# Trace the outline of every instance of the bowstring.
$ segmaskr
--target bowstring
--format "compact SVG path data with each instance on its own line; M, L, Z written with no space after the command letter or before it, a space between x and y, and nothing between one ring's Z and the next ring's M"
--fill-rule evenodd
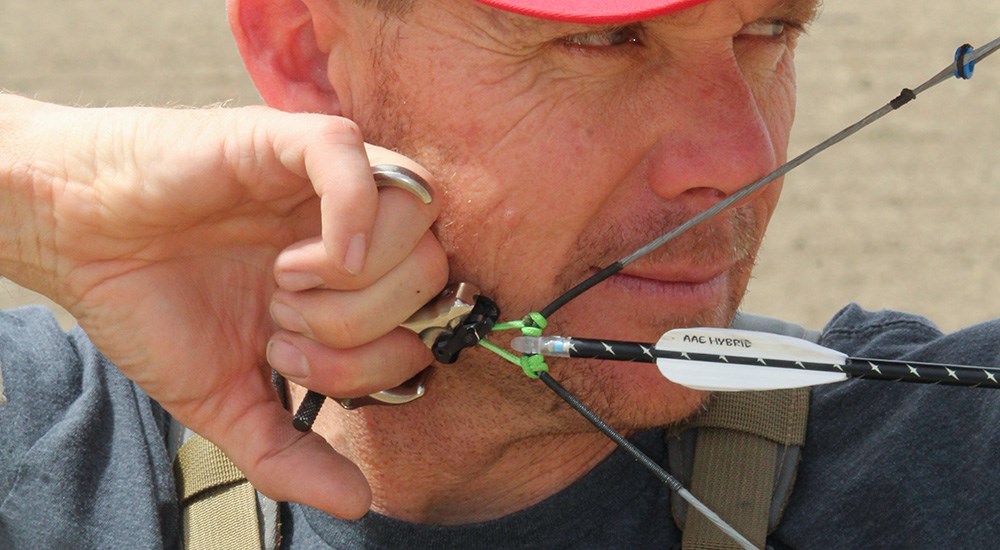
M705 221L713 217L780 178L824 151L855 134L869 125L910 102L923 92L953 77L958 77L957 61L913 89L904 88L898 96L866 116L792 159L758 180L750 183L676 227L629 254L614 262L565 292L539 311L546 318L586 291L621 271L626 266L645 256ZM963 66L973 66L978 62L1000 49L1000 37L979 48L968 51L964 58ZM971 78L971 71L966 79Z
M550 316L583 293L616 274L629 265L725 210L800 166L822 152L850 137L871 124L916 99L918 95L951 78L971 79L975 64L1000 50L1000 36L977 49L965 44L957 50L955 62L915 88L904 88L900 94L881 107L787 162L763 177L745 186L671 230L611 264L569 289L536 313L531 313L521 321L522 330L534 328L540 331ZM678 481L608 424L550 376L544 361L529 361L542 356L518 357L483 340L479 343L502 356L507 360L520 365L529 377L540 379L550 389L619 446L634 457L672 490L694 507L728 536L744 548L756 548L748 540L688 491Z
M656 477L735 542L745 549L756 550L757 547L685 488L682 483L672 476L660 465L643 452L634 444L615 430L546 372L542 372L537 376L543 383L621 448L628 453Z

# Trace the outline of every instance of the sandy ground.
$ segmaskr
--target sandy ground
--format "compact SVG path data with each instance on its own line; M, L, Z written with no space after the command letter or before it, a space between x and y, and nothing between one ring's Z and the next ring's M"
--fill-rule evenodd
M981 64L973 81L944 83L887 120L800 168L787 179L783 201L767 238L745 308L817 327L842 305L853 300L869 308L895 308L923 313L948 330L1000 315L1000 215L1000 54ZM230 42L222 0L91 0L83 3L60 0L0 0L0 87L50 101L87 105L204 105L223 101L238 105L260 102ZM790 153L798 153L893 98L902 87L914 87L949 63L958 44L982 44L1000 35L1000 1L840 0L828 2L820 19L799 49L799 113ZM26 291L0 282L0 307L42 300Z

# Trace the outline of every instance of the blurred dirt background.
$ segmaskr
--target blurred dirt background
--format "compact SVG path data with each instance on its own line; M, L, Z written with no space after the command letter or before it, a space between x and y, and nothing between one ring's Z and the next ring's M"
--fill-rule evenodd
M944 83L905 108L792 173L787 179L783 200L769 233L744 309L818 327L845 303L855 301L870 309L891 308L923 313L948 330L1000 315L1000 122L1000 53L978 67L973 81ZM241 105L261 102L243 70L228 32L222 0L87 0L0 0L0 88L45 100L75 105L205 105L223 102ZM955 47L966 42L982 44L1000 35L1000 2L908 0L830 0L799 50L799 115L790 151L793 156L885 103L904 87L914 87L951 62ZM0 282L0 307L46 301L9 283Z

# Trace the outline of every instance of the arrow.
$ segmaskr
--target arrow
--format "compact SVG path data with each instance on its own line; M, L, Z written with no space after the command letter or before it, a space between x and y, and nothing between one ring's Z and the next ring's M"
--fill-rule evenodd
M786 359L751 355L721 354L731 361L723 365L739 370L724 372L710 380L712 372L721 373L719 360L706 359L695 369L686 368L681 359L661 356L670 352L670 342L659 341L654 353L650 353L652 345L632 342L606 342L555 337L526 337L514 339L512 346L520 352L568 357L588 357L629 361L656 362L665 377L672 379L687 378L687 383L699 387L724 390L765 389L833 382L856 376L873 378L872 373L856 370L858 359L849 358L832 350L811 348L809 352L821 356L819 361L793 359L791 367ZM962 79L971 79L976 64L1000 49L1000 37L979 48L963 45L955 52L955 62L914 89L904 88L899 95L877 110L786 163L768 175L747 185L673 229L573 286L536 313L543 321L582 294L641 258L791 171L820 153L915 99L919 94L953 76ZM871 363L885 366L878 369L881 376L900 376L887 379L997 387L996 369L955 367L954 376L935 380L925 380L922 375L925 370L929 375L941 369L940 365L879 361ZM625 440L570 393L563 388L546 372L536 375L551 389L620 446ZM670 478L661 476L662 469L637 450L628 448L630 452L662 481L683 497L690 496ZM714 513L705 516L742 547L753 547ZM571 348L577 344L602 344L591 356ZM794 368L810 375L794 377L779 370ZM603 356L604 343L616 350L615 357ZM504 350L496 349L497 353L516 364L517 360ZM543 329L533 318L529 328ZM799 349L797 344L787 344L792 353ZM735 358L749 359L740 364ZM761 338L755 333L752 343Z
M831 383L853 378L979 387L1000 388L1000 368L852 357L805 340L769 333L723 328L686 328L668 331L655 344L548 336L515 338L511 344L514 349L523 353L562 357L588 358L649 363L655 362L663 376L674 382L691 388L709 391L754 391L792 388ZM605 349L613 349L614 355L607 353Z

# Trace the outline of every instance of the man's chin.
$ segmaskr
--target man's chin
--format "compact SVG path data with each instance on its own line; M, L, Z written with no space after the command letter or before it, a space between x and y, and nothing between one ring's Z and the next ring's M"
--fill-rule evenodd
M702 409L709 393L680 386L662 377L655 365L619 362L591 362L580 366L581 359L552 365L552 375L598 415L617 429L628 432L657 427L674 425L690 417Z

